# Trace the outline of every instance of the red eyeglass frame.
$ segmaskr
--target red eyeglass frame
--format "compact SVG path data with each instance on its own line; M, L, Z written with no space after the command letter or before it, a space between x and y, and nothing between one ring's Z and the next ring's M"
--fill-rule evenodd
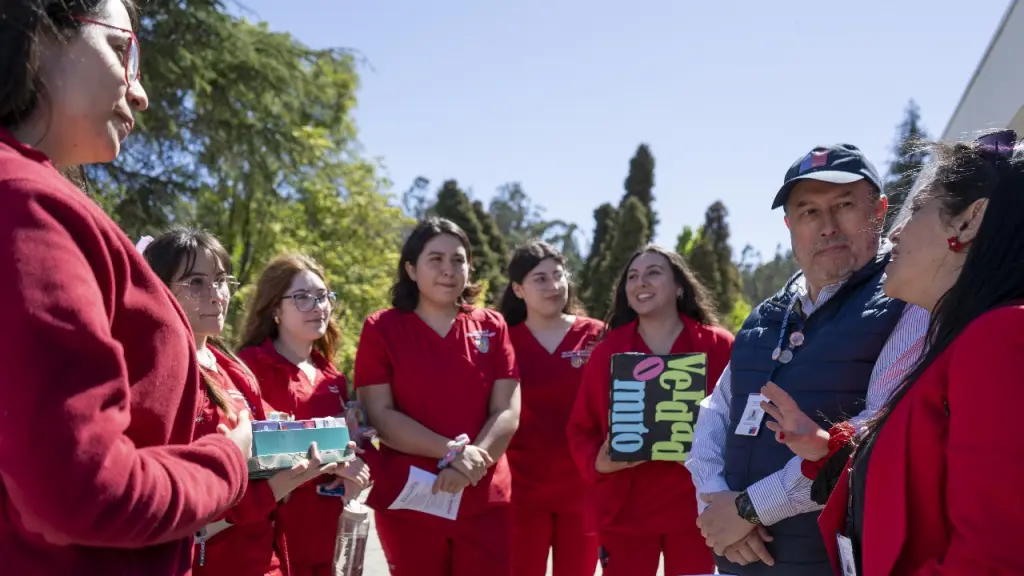
M122 63L124 70L124 77L127 86L131 86L135 83L141 81L141 46L134 31L130 29L126 29L103 22L83 17L76 16L72 18L78 22L91 24L126 33L130 35L129 42ZM132 49L133 42L138 53L138 62L134 82L129 77L129 62Z

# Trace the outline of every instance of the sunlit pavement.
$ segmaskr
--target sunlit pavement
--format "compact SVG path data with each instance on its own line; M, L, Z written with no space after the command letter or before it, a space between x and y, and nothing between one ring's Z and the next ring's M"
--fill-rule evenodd
M389 576L388 566L379 542L374 525L371 525L369 542L368 540L363 576ZM549 558L548 576L552 575L550 560ZM663 570L659 568L658 576L664 576ZM600 568L594 573L597 575L601 574Z

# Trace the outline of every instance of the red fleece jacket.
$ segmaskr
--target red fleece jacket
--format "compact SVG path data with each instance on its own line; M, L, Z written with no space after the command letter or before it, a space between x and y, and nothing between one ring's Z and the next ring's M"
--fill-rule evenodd
M184 313L123 232L90 198L66 181L41 153L18 143L0 128L0 317L4 320L0 336L0 398L0 556L5 574L135 574L152 576L189 574L192 561L192 534L237 502L247 488L246 466L241 453L226 437L214 435L192 442L200 385L196 355Z

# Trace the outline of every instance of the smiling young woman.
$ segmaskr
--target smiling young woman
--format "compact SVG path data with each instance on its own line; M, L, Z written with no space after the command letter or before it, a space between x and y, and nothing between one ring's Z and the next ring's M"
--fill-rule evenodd
M0 259L0 312L7 328L0 342L0 363L6 372L0 387L8 407L0 423L0 552L6 574L183 574L191 568L193 534L241 499L247 484L246 457L251 449L251 428L245 425L192 442L201 393L198 361L184 313L123 232L96 204L57 170L115 159L131 127L133 112L145 110L149 102L142 86L134 6L124 0L7 0L0 5L0 71L5 87L0 96Z
M710 574L714 569L713 557L696 525L696 492L688 471L681 463L658 461L631 464L610 461L608 451L610 366L612 354L632 352L661 355L678 353L703 352L707 354L707 395L711 393L729 359L734 336L717 325L709 295L678 255L658 246L649 246L635 253L622 271L613 294L613 306L608 319L608 333L594 349L584 369L583 381L567 430L570 447L580 473L595 486L596 514L589 529L599 531L603 575L654 576L663 554L665 574Z
M590 486L579 473L573 461L565 431L582 379L583 368L597 339L604 329L603 322L583 316L561 252L546 242L533 241L519 247L513 252L508 269L509 282L499 307L509 326L509 336L515 352L521 376L522 402L520 426L508 450L513 486L513 554L515 576L544 576L547 572L549 550L553 557L552 567L554 576L570 576L593 573L596 567L598 547L597 534L586 528L585 515L592 503Z
M239 354L256 375L267 402L274 410L291 414L298 419L341 416L348 398L347 380L332 363L342 334L334 318L336 295L328 287L324 270L316 261L304 254L282 255L269 263L259 277L246 317ZM319 494L317 488L325 480L316 479L294 491L278 511L279 526L288 541L289 576L316 576L332 574L338 520L345 502L357 496L366 484L355 479L365 464L359 458L339 470L345 482L345 498Z
M382 441L380 456L374 460L376 483L366 503L376 511L377 530L393 576L511 576L510 517L511 479L504 452L519 424L519 377L505 322L498 313L471 305L479 290L468 281L473 253L466 233L449 220L432 218L418 224L405 243L398 264L398 277L392 289L392 308L371 314L364 323L355 361L354 384ZM391 510L414 467L437 475L433 490L463 495L454 520L411 510Z

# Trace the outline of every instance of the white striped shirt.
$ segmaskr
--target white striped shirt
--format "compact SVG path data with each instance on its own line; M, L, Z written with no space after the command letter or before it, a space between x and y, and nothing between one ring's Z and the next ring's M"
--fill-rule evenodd
M730 366L726 366L712 395L702 401L694 434L693 446L685 465L690 472L698 495L698 511L702 513L707 504L699 499L699 494L730 490L724 477L724 454L730 419L730 406L732 398ZM899 384L914 366L922 350L930 313L919 307L908 304L881 351L870 378L864 410L849 420L855 425L859 425L881 408ZM802 458L794 456L782 469L754 483L746 489L762 524L771 525L789 517L819 510L823 507L811 501L810 492L812 481L803 476L801 469ZM794 284L804 312L809 316L831 298L844 283L839 283L823 288L815 301L811 301L802 276Z

